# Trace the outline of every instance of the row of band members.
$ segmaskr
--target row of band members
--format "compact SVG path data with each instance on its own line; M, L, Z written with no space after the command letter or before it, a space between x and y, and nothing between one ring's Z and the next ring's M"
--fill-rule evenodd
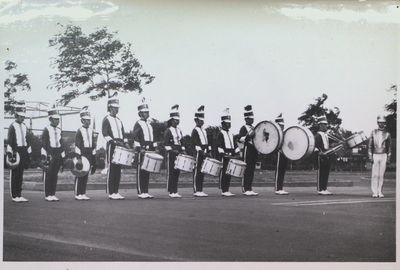
M119 101L116 96L108 99L108 109L109 113L102 122L102 134L106 141L107 163L107 192L109 199L116 200L125 199L119 192L121 173L121 165L110 162L110 158L116 146L130 147L127 140L122 122L117 116L119 109ZM60 116L56 108L48 111L50 125L46 126L42 135L41 159L43 163L48 163L48 169L43 172L43 179L46 201L56 201L60 200L55 196L59 170L62 166L65 153L61 144L61 130L58 126ZM27 136L27 128L23 122L25 117L25 105L22 101L15 109L16 121L11 124L8 134L7 159L15 159L15 152L19 153L21 162L17 167L10 170L10 189L13 202L24 202L29 201L21 195L24 168L28 166L31 152L31 148ZM157 144L154 140L152 127L149 122L149 106L145 103L138 106L138 112L140 119L135 124L133 130L134 148L138 157L136 178L138 197L142 199L149 199L154 197L148 191L150 173L140 168L146 151L156 151ZM165 135L164 147L166 151L167 181L168 192L171 198L180 198L178 191L178 182L180 170L175 169L175 159L181 153L185 153L185 147L180 143L183 135L179 127L179 105L171 107L170 117ZM230 158L239 158L240 151L230 129L231 125L231 117L228 109L221 117L221 128L217 138L217 159L223 162L223 167L219 176L219 186L222 196L228 197L235 195L229 191L231 176L225 172ZM247 165L241 182L243 195L248 196L255 196L259 194L251 190L258 153L251 140L254 134L254 116L251 104L244 108L245 125L239 130L239 142L244 144L242 158ZM211 148L207 139L206 131L203 127L204 123L204 106L200 106L194 116L196 126L193 130L191 136L196 152L195 158L196 162L193 175L193 188L195 197L208 197L203 191L204 175L201 171L201 166L205 158L210 156ZM330 148L327 133L327 118L321 115L318 119L320 129L315 138L315 146L318 153L317 190L319 195L332 195L327 189L331 160L322 153ZM89 110L85 107L80 113L82 127L77 130L75 142L75 154L79 161L83 155L88 159L91 165L91 175L96 171L94 136L93 129L89 127L91 119ZM374 136L380 138L370 141L369 153L372 160L372 153L375 158L382 154L386 156L386 160L390 160L390 134L382 128L379 124L385 122L385 118L378 118L379 129L372 132L381 131ZM282 153L278 150L277 163L275 173L275 194L284 195L288 194L283 188L284 177L288 161ZM373 163L375 167L379 165L373 172L371 180L371 187L374 197L382 197L383 177L386 161ZM88 175L75 178L75 200L90 200L86 193ZM280 114L274 121L284 130L284 120Z

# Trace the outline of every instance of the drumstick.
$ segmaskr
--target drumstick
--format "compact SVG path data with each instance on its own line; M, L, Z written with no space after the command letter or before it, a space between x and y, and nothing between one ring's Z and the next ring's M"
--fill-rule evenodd
M330 134L327 134L330 139L334 140L334 141L339 143L344 142L342 141L336 137Z
M344 142L345 139L344 139L341 135L342 139L338 138L336 135L332 134L334 132L332 131L331 131L327 133L328 137L332 138L331 139L336 141L337 142Z

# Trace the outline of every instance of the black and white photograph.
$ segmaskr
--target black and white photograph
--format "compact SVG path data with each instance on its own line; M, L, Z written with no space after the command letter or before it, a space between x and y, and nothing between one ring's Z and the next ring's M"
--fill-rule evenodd
M77 269L121 267L162 267L166 269L240 267L265 268L269 266L316 269L322 267L362 267L366 269L396 269L398 254L396 247L397 92L400 75L400 1L354 0L204 0L0 0L0 76L3 92L2 138L3 142L1 252L0 268Z

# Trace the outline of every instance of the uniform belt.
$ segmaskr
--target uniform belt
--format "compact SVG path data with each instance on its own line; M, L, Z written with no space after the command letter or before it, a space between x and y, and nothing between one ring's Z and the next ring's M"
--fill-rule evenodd
M60 147L58 148L51 148L53 147L49 148L49 152L53 154L54 153L60 153L64 150Z
M28 146L16 146L15 149L18 150L27 150L28 148Z
M375 148L373 154L387 154L387 152L386 148Z

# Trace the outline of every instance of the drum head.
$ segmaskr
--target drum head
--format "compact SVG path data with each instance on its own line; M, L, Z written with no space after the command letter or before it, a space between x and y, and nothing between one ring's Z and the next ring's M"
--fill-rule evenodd
M177 155L187 159L194 160L195 160L195 158L191 156L183 154L181 154Z
M163 160L163 157L160 155L156 153L145 153L146 156L148 156L153 159L159 160Z
M360 134L360 135L364 141L367 140L368 140L368 138L364 132L362 131L358 133Z
M206 159L205 157L205 161L211 162L219 165L222 166L222 162L216 159L211 158L207 157Z
M239 165L246 166L246 163L243 161L236 159L231 159L230 162L232 162L234 164Z
M279 125L274 122L268 121L262 121L255 126L254 133L253 143L257 151L263 154L269 154L273 152L281 146L283 139L283 133Z
M298 126L292 126L285 130L284 137L282 147L282 152L288 159L293 160L298 160L305 156L310 150L310 145L314 143L310 142L313 137L311 131L302 127Z

